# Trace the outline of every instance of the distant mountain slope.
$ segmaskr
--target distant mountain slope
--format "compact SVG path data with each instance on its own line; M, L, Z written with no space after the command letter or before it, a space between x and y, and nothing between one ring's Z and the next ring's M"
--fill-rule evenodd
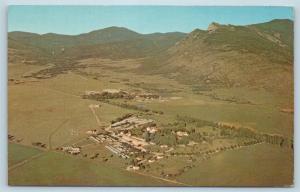
M133 58L150 57L160 53L164 52L173 45L184 37L184 34L175 32L173 33L157 33L146 35L141 35L138 38L104 43L100 43L92 45L85 45L75 46L65 51L65 55L67 55L70 57L75 57L78 59L93 57L97 57L117 59L128 58Z
M257 29L263 32L264 33L274 37L274 40L277 39L277 41L282 43L286 45L288 45L289 51L292 51L294 43L293 42L293 21L286 19L276 19L269 22L265 23L251 25L248 27L252 27ZM269 39L273 39L272 37Z
M21 41L16 40L9 37L8 38L8 62L9 64L20 63L28 63L35 64L48 63L50 54L46 51L37 47L30 45L27 44ZM25 35L31 35L29 34L22 34Z
M52 63L61 67L66 66L70 67L75 64L76 60L93 57L117 59L138 58L147 58L137 72L152 74L160 74L187 84L208 87L254 87L284 93L292 91L293 83L293 21L276 19L269 22L244 26L224 25L213 23L205 30L196 29L188 34L175 32L169 33L140 34L125 28L117 27L112 27L74 36L54 34L50 33L41 35L23 32L9 32L8 37L9 59L17 58L21 60L35 60L35 63L43 64Z
M171 33L140 34L122 27L110 27L104 29L98 30L83 34L73 36L69 35L63 35L50 33L41 35L32 33L22 32L11 32L8 34L9 40L9 48L12 44L12 41L16 41L20 44L26 45L41 49L51 54L59 54L62 50L68 53L77 53L74 56L80 57L82 55L83 57L88 56L110 57L111 55L118 58L129 57L132 55L132 51L137 53L133 55L139 56L138 53L143 52L142 57L144 57L146 53L154 51L161 51L166 49L173 45L184 37L186 34L177 32ZM146 50L139 50L144 48ZM109 51L115 51L116 51L112 53ZM129 52L128 56L126 52Z
M77 35L71 36L73 35L64 35L52 33L49 33L41 35L32 33L22 32L10 32L8 36L12 39L17 40L27 44L42 48L48 49L52 49L66 47L82 45L89 45L103 43L114 42L132 39L138 38L142 36L142 35L128 29L119 27L110 27L104 29L98 30L83 34Z
M208 27L208 30L202 30L196 29L183 39L170 48L167 52L148 61L140 70L167 75L170 77L186 83L214 87L236 87L240 86L261 87L269 90L284 91L292 88L293 78L292 74L293 68L293 22L289 20L274 20L266 23L243 26L224 25L213 23Z

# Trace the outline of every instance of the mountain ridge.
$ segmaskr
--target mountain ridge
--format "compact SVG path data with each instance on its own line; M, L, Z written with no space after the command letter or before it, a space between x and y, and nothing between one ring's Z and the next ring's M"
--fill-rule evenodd
M274 20L266 23L242 26L229 25L225 25L213 23L208 30L195 29L184 38L171 47L166 52L147 62L140 70L150 72L157 74L165 74L172 78L187 84L205 87L227 87L225 88L245 86L257 87L283 93L292 91L293 83L292 75L293 67L293 23L289 20Z
M147 58L136 71L151 74L160 74L185 83L199 86L212 87L229 87L252 86L270 90L275 89L280 92L285 92L288 87L289 91L293 85L292 73L293 69L293 21L286 19L277 19L268 22L241 26L242 25L238 25L211 23L207 30L195 29L191 32L187 34L178 32L143 34L138 33L123 27L111 27L93 31L75 36L48 34L41 35L29 33L15 32L8 33L8 44L9 48L15 48L25 52L24 44L34 48L34 52L39 52L39 56L44 57L52 62L61 61L58 65L64 65L64 57L73 62L77 60L94 57L98 58L120 59L137 58ZM286 75L289 79L285 80Z

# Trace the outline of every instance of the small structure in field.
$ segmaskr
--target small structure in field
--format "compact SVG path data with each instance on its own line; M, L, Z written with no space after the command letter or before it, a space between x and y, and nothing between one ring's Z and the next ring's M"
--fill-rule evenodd
M188 133L186 132L181 131L177 131L176 134L176 135L180 137L187 136L188 136Z
M76 155L80 153L81 151L80 152L80 147L76 147L66 146L67 147L62 147L62 151L69 153L73 155Z
M159 160L165 158L162 156L156 156L156 159Z
M168 148L168 145L160 145L160 148Z
M86 134L91 135L97 134L97 130L95 129L93 130L88 130L86 133Z
M136 171L140 169L140 167L138 166L129 165L126 169L126 170L131 171Z
M150 159L149 158L148 163L154 163L156 161L152 159Z
M155 133L159 130L155 127L147 127L146 130L147 132L151 133Z
M191 146L193 146L198 144L199 143L192 141L188 141L190 142L186 145Z

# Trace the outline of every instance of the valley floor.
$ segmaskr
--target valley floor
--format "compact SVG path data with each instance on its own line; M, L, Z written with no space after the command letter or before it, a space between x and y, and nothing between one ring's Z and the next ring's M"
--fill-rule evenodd
M9 121L8 176L10 185L65 185L106 186L278 186L293 184L293 113L281 109L290 107L290 100L261 90L255 90L244 88L228 90L196 91L190 86L181 84L174 80L154 75L142 75L133 73L130 69L136 67L138 61L134 61L132 66L128 69L121 68L122 62L108 61L114 64L108 68L106 60L85 60L80 62L87 68L75 69L51 78L42 78L24 77L24 75L41 70L41 66L18 64L9 67L9 80L8 84L9 100ZM134 128L127 131L121 127L122 131L112 128L113 122L121 122L120 118L129 114L139 121L151 120L155 123L145 136L145 128L133 122ZM127 144L122 153L112 153L111 147L119 146L120 140L130 131L129 139L137 138L146 142L145 146L135 145L132 141ZM125 90L126 97L133 97L133 99L115 98L102 98L101 92L106 89ZM99 92L96 98L83 98L87 91ZM77 154L73 155L72 149L81 151ZM123 159L120 154L131 156ZM137 150L143 147L147 153ZM157 131L155 134L150 133L151 129ZM92 135L86 134L96 129ZM94 66L98 62L100 66ZM117 138L115 142L112 138Z

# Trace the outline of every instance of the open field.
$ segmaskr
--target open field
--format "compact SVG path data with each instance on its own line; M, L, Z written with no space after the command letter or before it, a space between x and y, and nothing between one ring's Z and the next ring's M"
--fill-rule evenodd
M42 153L43 151L40 150L35 148L28 148L28 147L16 144L10 143L8 146L8 167L10 167L27 159L35 155Z
M129 172L125 170L103 164L69 156L53 152L49 152L45 155L37 159L9 172L9 185L54 185L58 186L62 185L75 186L95 186L99 185L106 186L155 186L176 185L176 184L149 177L144 176ZM24 152L31 152L31 148L27 147Z
M287 186L292 184L293 176L293 156L291 150L283 150L279 148L264 144L263 144L241 149L234 151L230 151L219 154L207 161L204 161L198 164L195 168L181 176L177 180L184 182L188 182L191 184L197 184L207 186L213 186L217 185L224 186L281 186L285 185Z
M269 132L281 134L290 137L293 135L293 114L283 113L276 107L260 105L247 105L231 104L224 102L217 102L207 101L207 98L198 98L200 99L188 100L191 102L187 103L186 101L179 100L168 102L168 108L164 108L161 103L157 103L145 104L145 105L157 110L163 109L166 115L175 115L177 114L182 115L186 115L205 120L212 121L216 121L229 122L236 123L252 127L262 132Z
M9 110L14 112L9 116L10 128L9 132L24 140L23 142L27 144L31 144L31 142L42 142L48 145L49 143L49 137L53 132L52 141L52 145L57 146L61 145L65 142L81 136L88 130L94 127L95 128L98 126L88 106L95 102L80 99L80 93L85 92L83 87L80 91L80 86L77 87L78 83L74 88L78 88L77 94L65 85L73 85L69 82L81 80L78 76L74 78L72 74L70 76L70 81L66 76L64 83L57 86L60 79L48 82L52 84L41 82L27 83L24 85L15 85L9 86ZM131 111L105 104L102 104L100 111L110 111L107 113L101 114L101 119L104 125L109 123L110 120L127 112ZM94 83L94 87L96 87L97 83ZM48 101L57 101L54 103Z

